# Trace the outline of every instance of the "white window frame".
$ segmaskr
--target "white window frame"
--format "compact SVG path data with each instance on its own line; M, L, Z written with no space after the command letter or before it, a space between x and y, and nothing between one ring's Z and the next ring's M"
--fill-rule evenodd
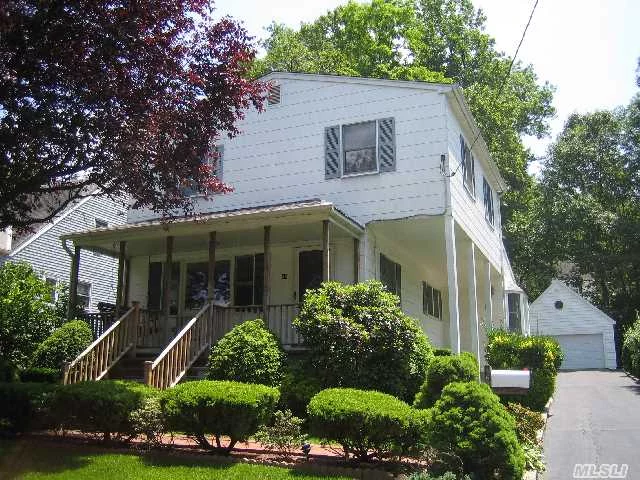
M340 159L341 163L340 167L341 177L344 178L372 175L380 174L379 155L379 122L377 118L373 120L367 120L358 122L354 122L340 125ZM368 123L374 123L375 129L375 153L374 153L376 165L376 169L364 172L353 173L345 174L345 164L346 154L345 156L344 128L355 125L366 124Z
M424 280L422 283L423 314L431 318L441 321L443 318L442 304L443 306L442 297L442 291L434 287ZM435 292L438 292L437 299L438 297L438 308L439 316L429 313L425 303L425 295L428 288L431 288L433 293L432 296L432 309L435 313L435 305L436 297Z
M483 175L483 193L484 215L485 219L491 228L495 228L495 205L494 200L493 189L487 179Z
M91 308L92 288L92 284L89 282L82 281L78 281L77 285L76 298L76 304L78 304L77 300L80 296L79 291L80 284L88 285L88 295L82 295L82 297L86 297L87 298L87 302L86 309L90 309Z
M109 224L109 222L101 218L95 217L94 219L95 227L98 228L108 228ZM102 226L99 226L98 224L99 222L105 225Z
M461 138L463 141L464 148L460 150L462 150L462 157L461 161L462 169L462 182L465 189L472 199L476 202L476 190L475 167L475 159L472 153L470 146L467 142L465 138L461 134ZM470 177L471 185L467 185L467 166L466 162L467 158L467 151L468 153L469 165L471 168L471 172Z

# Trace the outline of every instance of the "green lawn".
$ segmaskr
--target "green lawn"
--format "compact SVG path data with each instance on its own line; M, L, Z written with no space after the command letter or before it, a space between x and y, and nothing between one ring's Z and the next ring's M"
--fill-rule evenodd
M246 464L216 465L206 457L176 455L166 452L140 455L124 453L113 453L106 449L30 440L21 440L16 442L0 441L0 480L98 480L173 480L177 479L214 480L249 480L253 479L276 480L319 480L324 479L347 480L347 477L331 477L310 475L283 468Z

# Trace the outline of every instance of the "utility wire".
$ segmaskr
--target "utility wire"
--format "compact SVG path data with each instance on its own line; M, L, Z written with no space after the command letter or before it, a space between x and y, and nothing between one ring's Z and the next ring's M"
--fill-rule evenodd
M511 72L517 56L522 45L536 9L539 2L539 0L535 0L535 2L532 9L527 23L523 31L521 38L517 47L515 53L510 62L509 67L501 82L496 99L496 103L502 94L507 81L509 77ZM462 158L460 162L454 171L448 176L453 177L462 166L464 163L464 158ZM470 153L472 151L473 147L479 138L481 134L480 130L479 130L474 140L469 148Z

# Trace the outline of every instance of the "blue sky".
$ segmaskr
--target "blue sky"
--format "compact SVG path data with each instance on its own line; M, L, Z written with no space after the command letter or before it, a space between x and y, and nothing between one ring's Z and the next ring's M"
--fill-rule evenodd
M638 90L635 84L635 71L640 53L640 0L540 0L537 9L518 58L525 63L532 63L541 81L548 81L557 88L553 103L558 112L551 124L553 137L559 132L571 112L586 112L626 104ZM228 14L244 22L249 32L259 38L265 35L263 28L275 20L296 28L302 21L311 21L346 0L218 0L216 4L219 14ZM487 17L487 30L496 40L497 48L508 54L513 55L535 0L475 0L473 5L484 10ZM526 144L538 157L544 154L551 138L541 139L525 139Z

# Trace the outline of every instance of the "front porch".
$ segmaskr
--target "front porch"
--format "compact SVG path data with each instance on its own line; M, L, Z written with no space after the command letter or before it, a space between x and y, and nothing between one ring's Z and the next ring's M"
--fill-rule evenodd
M249 319L262 318L288 351L301 348L302 340L292 325L305 290L319 286L322 281L334 279L347 283L357 282L360 277L360 238L365 229L323 201L308 202L214 214L170 223L152 222L100 229L70 235L62 240L73 243L73 258L70 282L70 305L74 305L77 297L77 280L82 254L107 254L119 258L116 304L112 317L92 315L99 329L98 320L102 320L102 335L67 370L65 382L105 378L114 366L125 357L145 356L145 382L164 389L178 382L198 359L216 341L235 326Z

